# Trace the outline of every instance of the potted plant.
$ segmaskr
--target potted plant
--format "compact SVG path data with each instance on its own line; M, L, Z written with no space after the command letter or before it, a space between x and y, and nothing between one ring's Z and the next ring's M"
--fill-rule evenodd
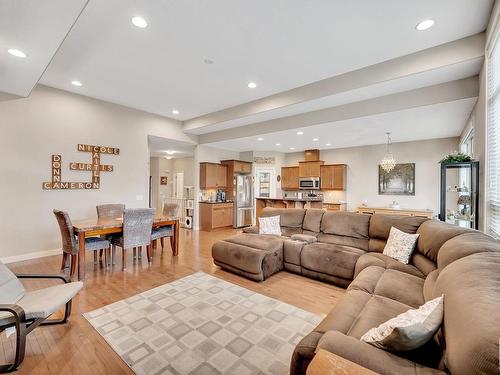
M441 163L455 163L468 162L472 161L472 157L464 153L456 151L454 151L443 158L440 162Z

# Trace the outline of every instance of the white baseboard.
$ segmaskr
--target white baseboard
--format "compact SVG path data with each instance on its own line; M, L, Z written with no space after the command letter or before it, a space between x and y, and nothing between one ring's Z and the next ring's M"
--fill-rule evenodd
M33 259L50 256L58 255L62 254L62 249L54 249L52 250L48 250L28 253L11 256L5 257L0 258L0 261L5 264L23 261Z

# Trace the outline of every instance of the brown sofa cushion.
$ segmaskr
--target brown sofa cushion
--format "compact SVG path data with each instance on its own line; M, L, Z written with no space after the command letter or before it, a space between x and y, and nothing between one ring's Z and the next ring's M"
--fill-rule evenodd
M266 217L280 215L280 227L298 228L302 228L302 226L306 210L297 208L279 208L265 207L262 211L262 217Z
M467 232L474 232L473 230L459 227L454 225L448 224L440 221L428 220L421 225L417 231L420 235L417 244L417 250L428 258L435 262L437 262L438 253L442 245L447 241L454 237Z
M444 269L449 264L459 259L478 252L500 252L500 245L495 239L481 232L474 231L474 232L463 233L451 239L444 243L440 250L437 258L438 264L440 269Z
M378 253L374 252L370 252L361 256L356 263L354 275L355 277L364 269L370 266L378 266L387 269L392 269L407 273L416 276L424 278L424 274L418 269L414 266L410 264L407 265L400 262L385 255Z
M366 215L348 212L325 212L321 224L321 231L326 234L332 234L334 235L345 236L362 239L368 239L368 233L370 216Z
M371 294L391 299L412 307L419 307L425 303L423 293L424 279L413 275L395 270L383 268L375 266L370 266L359 273L350 285L347 290L361 290Z
M369 228L369 235L370 239L377 239L385 241L388 239L391 227L394 227L406 233L413 234L417 233L417 231L421 224L430 219L419 217L402 216L396 215L375 214L371 216Z
M437 267L436 263L428 258L417 251L414 251L410 261L410 264L412 264L420 271L425 275L427 275L431 272L435 270Z
M293 240L300 241L308 243L313 243L317 242L317 237L315 236L304 234L295 234L291 236L292 241Z
M353 247L361 249L361 250L368 251L368 239L357 238L345 236L329 234L319 233L317 237L319 242L334 244Z
M305 215L303 223L303 230L309 231L317 233L320 232L321 223L323 215L324 215L325 211L321 209L307 209Z
M421 365L399 356L375 347L337 331L329 331L318 341L318 349L323 349L328 351L378 373L388 375L445 375L446 373L432 368Z
M358 258L366 252L357 248L346 246L316 242L305 246L301 253L301 265L305 268L322 273L339 277L346 279L352 279L355 265Z
M441 271L435 285L435 295L445 294L444 306L445 310L443 328L446 343L445 358L444 363L453 375L480 374L497 374L499 366L500 310L500 253L492 252L488 253L479 253L468 256L451 263Z

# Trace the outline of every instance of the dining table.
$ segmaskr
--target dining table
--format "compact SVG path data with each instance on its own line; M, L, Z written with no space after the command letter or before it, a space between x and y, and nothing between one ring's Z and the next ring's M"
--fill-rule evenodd
M78 238L79 251L78 256L78 280L85 281L85 238L90 237L94 237L109 234L123 233L123 218L119 217L120 218L99 218L79 220L73 222L73 229ZM177 256L179 251L179 229L180 225L178 217L168 216L157 214L154 218L152 227L157 228L167 226L171 226L173 229L173 235L171 239L171 244L173 256Z

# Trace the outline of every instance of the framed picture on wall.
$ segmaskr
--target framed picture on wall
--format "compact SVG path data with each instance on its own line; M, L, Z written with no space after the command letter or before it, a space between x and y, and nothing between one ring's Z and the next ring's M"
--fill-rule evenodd
M168 185L168 178L169 177L164 176L160 177L160 185Z
M389 172L384 171L379 164L379 195L408 195L412 196L415 195L415 163L403 163L395 165L394 169Z

